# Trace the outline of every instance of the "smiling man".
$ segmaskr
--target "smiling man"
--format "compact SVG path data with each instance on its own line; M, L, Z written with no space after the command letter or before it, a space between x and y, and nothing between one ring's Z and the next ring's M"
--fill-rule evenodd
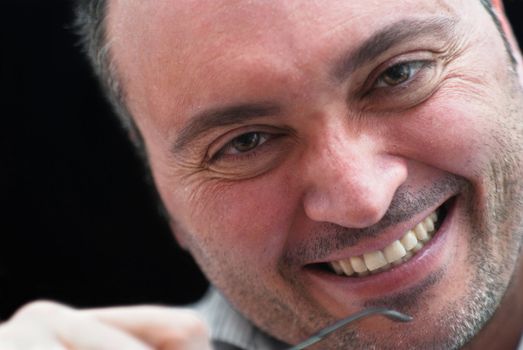
M324 1L145 1L111 0L87 5L79 14L91 58L122 119L147 162L178 242L190 251L215 288L196 308L209 323L213 338L243 349L273 349L296 343L341 318L371 306L386 306L413 316L411 324L397 324L383 318L369 318L328 338L316 349L469 348L516 349L523 330L523 270L521 252L523 237L523 93L520 55L499 2L492 4L478 0ZM207 346L197 322L183 310L135 308L76 311L52 304L41 303L24 308L0 329L0 337L15 344L16 334L30 330L76 348L95 340L77 334L96 328L119 333L112 341L125 338L145 347L171 343L173 349L201 349Z

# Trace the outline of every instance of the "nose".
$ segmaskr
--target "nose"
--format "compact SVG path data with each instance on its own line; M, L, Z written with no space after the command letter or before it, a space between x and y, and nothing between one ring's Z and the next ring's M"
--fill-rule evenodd
M326 137L320 140L308 149L304 158L304 178L307 184L303 202L305 213L313 221L333 223L348 228L362 228L370 226L378 222L385 214L397 189L407 179L407 163L405 159L388 153L369 137L351 138L339 137Z

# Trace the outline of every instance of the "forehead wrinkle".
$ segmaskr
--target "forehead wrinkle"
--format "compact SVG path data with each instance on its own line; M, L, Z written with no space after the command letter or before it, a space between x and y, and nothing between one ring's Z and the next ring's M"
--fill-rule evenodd
M138 62L140 67L149 67L147 72L142 72L141 76L147 76L149 79L154 76L158 80L156 84L149 86L149 90L154 89L155 91L154 96L161 96L170 94L169 101L174 101L172 90L168 90L165 86L177 86L176 95L178 97L176 107L180 106L179 101L184 105L202 105L201 100L202 95L195 96L183 93L201 86L194 86L196 79L181 79L181 75L163 74L166 66L175 64L177 62L189 62L191 65L195 63L193 57L187 57L191 52L184 52L190 47L194 48L194 45L199 46L198 42L194 42L189 45L183 45L179 42L177 43L181 45L176 46L177 54L183 57L179 60L173 60L173 52L165 52L169 46L172 49L175 45L158 45L163 49L159 51L162 57L161 64L147 64L139 57L144 57L149 55L134 55L134 59L142 60ZM292 35L283 35L280 26L280 24L272 27L263 26L265 29L270 30L270 33L265 33L262 31L257 32L256 41L250 40L250 45L256 48L265 48L269 47L274 55L284 55L287 50L300 50L303 59L303 54L309 52L301 47L296 47L295 41ZM218 50L213 51L212 49L223 47L230 43L231 38L222 37L221 39L225 41L217 40L212 44L215 46L210 46L201 51L206 54L199 58L203 64L200 64L198 68L203 67L209 67L214 65L211 62L225 58L219 56ZM151 106L150 109L156 109L155 115L162 115L167 122L167 115L172 115L170 111L175 103L161 105L154 100L148 101L147 107ZM148 95L143 85L138 93L133 93L134 100L143 100ZM215 8L217 12L224 13L227 7L224 3L216 2ZM188 24L182 26L182 30L179 28L182 23L176 23L177 30L172 33L186 32ZM210 72L206 71L201 73L207 78L217 76L218 72ZM186 66L178 67L177 71L182 73L187 71ZM222 29L220 24L217 28L214 24L210 29L214 31ZM240 23L236 23L237 26L246 21L248 17L241 17ZM240 36L240 40L248 43L244 33ZM274 34L278 35L279 40L274 41ZM244 55L241 51L237 53L239 58ZM277 12L276 9L269 8L273 12ZM264 18L258 18L265 24ZM231 50L227 52L229 55L235 50ZM225 21L224 25L227 23L231 24L231 21ZM286 23L284 18L281 18L281 21ZM147 111L141 113L147 115ZM289 4L284 5L289 8ZM195 28L193 28L187 32L190 32ZM181 43L186 43L182 39ZM164 107L159 111L159 107ZM293 23L298 20L295 18ZM246 46L242 46L244 50ZM251 50L248 54L252 54ZM298 64L302 63L299 60ZM292 4L297 6L294 2ZM246 5L243 7L249 7Z

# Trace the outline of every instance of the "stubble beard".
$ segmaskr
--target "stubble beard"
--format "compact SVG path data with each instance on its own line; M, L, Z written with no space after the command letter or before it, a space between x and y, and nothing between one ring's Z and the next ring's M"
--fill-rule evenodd
M369 300L364 306L381 306L398 308L409 314L416 315L422 321L418 324L427 324L427 330L421 330L419 325L413 332L409 325L392 324L390 333L381 335L349 328L338 332L321 343L317 349L396 349L400 347L416 349L459 349L473 338L484 326L494 313L502 299L510 280L507 275L512 275L517 258L520 247L509 249L503 245L508 239L506 232L497 232L489 230L488 225L483 223L492 219L487 217L475 218L473 204L477 202L471 197L471 190L466 190L463 196L467 198L466 202L471 204L466 211L473 224L468 234L470 238L470 248L466 261L472 268L472 277L464 288L468 292L462 298L446 305L438 315L423 314L429 307L432 288L445 278L445 269L434 272L418 285L395 295L377 300ZM318 314L308 320L315 325L306 328L320 328L325 326L325 322L333 322L328 316ZM496 247L501 248L508 255L502 262L497 258ZM419 333L418 338L412 339L412 333ZM521 237L521 232L512 235ZM498 239L500 235L507 239ZM507 274L507 269L512 272Z
M482 200L471 184L467 183L461 195L468 206L463 210L469 222L469 249L466 260L471 267L471 278L463 289L468 291L465 296L446 305L438 315L425 315L429 329L414 340L406 336L410 334L408 324L402 328L392 325L390 334L378 335L360 333L356 328L342 330L320 343L318 349L396 349L400 347L426 349L459 349L471 340L493 316L517 271L516 267L523 243L523 121L523 94L518 83L517 91L513 90L512 102L504 111L508 124L493 137L494 147L502 155L487 166L482 177L488 179L487 198ZM218 281L216 285L238 310L265 332L284 340L302 338L336 320L325 311L305 306L316 304L306 294L299 292L307 290L289 275L288 283L295 292L276 296L273 288L252 280L252 271L225 263L220 268L202 268L211 281ZM387 300L374 301L368 304L392 306L402 304L402 309L421 316L430 300L423 296L444 277L444 270L431 276L419 286ZM201 251L197 253L191 249L195 257L208 257L198 260L201 267L217 266L212 253ZM230 270L236 271L231 275Z
M512 98L512 108L505 109L507 123L505 129L493 136L494 147L504 156L494 159L482 176L488 179L487 198L482 200L472 184L468 184L461 195L467 204L463 211L469 222L468 227L469 247L466 262L471 268L471 277L463 288L467 292L460 300L455 300L444 307L438 315L429 315L425 317L430 331L421 332L421 336L408 342L409 326L402 328L391 326L393 335L376 336L361 333L354 329L348 329L338 332L321 343L317 349L396 349L400 346L422 349L459 349L472 340L485 326L495 313L516 274L521 272L516 269L523 244L523 162L521 158L523 154L523 94L519 90L517 96ZM425 296L444 276L444 271L439 271L418 286L388 299L370 302L365 306L380 305L392 306L401 305L402 310L421 315L430 301ZM302 316L303 326L294 334L321 328L334 320L325 312L311 312L307 317L301 312L296 311L296 316ZM271 333L275 312L271 316L258 313L258 319L263 319L262 328ZM303 295L293 302L307 303L307 297ZM294 290L305 289L295 281ZM280 307L279 312L290 308ZM485 203L481 208L479 203Z
M471 268L471 278L463 288L467 294L445 306L438 315L423 315L429 330L421 332L415 340L411 339L409 325L392 324L390 334L376 335L358 331L356 327L339 331L320 343L318 349L395 349L402 347L417 349L459 349L470 341L494 315L516 271L517 261L523 242L523 186L521 173L522 165L519 157L501 157L490 167L505 176L490 176L488 196L483 207L479 207L480 199L470 183L466 185L461 194L467 206L463 211L469 222L470 231L465 233L469 238L469 249L466 262ZM310 307L301 308L307 305L315 305L314 301L301 291L307 290L289 276L288 282L293 286L294 295L274 295L274 289L255 283L223 283L222 290L237 308L262 330L283 340L304 338L303 334L309 334L335 321L327 312ZM370 301L365 306L401 306L402 311L421 316L430 302L430 289L444 279L444 270L435 273L418 286L386 299ZM509 155L523 154L523 141L504 138L501 146ZM252 281L251 273L235 266L236 276L230 276L229 281ZM224 272L215 271L210 275L216 275ZM503 188L502 194L495 189Z
M481 200L470 184L463 194L468 204L465 213L470 220L469 245L470 249L465 261L473 268L472 276L465 288L468 292L464 297L447 305L433 322L429 328L437 329L437 333L432 335L426 332L417 344L412 342L406 343L402 336L394 337L394 343L390 343L390 336L376 337L360 334L352 329L344 331L321 344L320 349L396 349L400 346L421 349L460 349L472 340L485 326L494 315L516 275L523 272L518 270L518 258L522 255L523 238L523 93L519 84L514 81L510 107L505 111L507 123L497 135L493 135L494 146L502 156L492 161L485 174L489 182L488 194L485 207L478 207ZM423 311L427 298L420 296L443 278L443 270L428 279L421 285L401 295L369 303L369 305L401 305L403 311ZM404 301L410 301L410 305Z
M438 330L437 335L426 334L418 343L405 343L401 337L397 337L397 342L391 345L389 336L369 338L349 329L330 341L322 344L321 349L396 349L400 346L421 349L460 349L472 340L486 325L494 315L516 275L523 272L518 270L518 260L521 256L523 248L523 92L515 74L509 107L505 111L507 122L497 135L493 135L494 146L501 156L493 160L485 174L489 182L488 195L483 208L479 207L480 197L469 185L464 194L468 206L465 211L470 221L469 245L470 249L466 261L473 269L472 277L464 288L469 292L462 298L447 305L430 327ZM427 298L414 296L429 291L431 286L439 281L436 273L425 285L410 291L410 295L398 296L374 304L393 305L402 304L402 310L422 311ZM405 300L414 301L409 306L401 301Z

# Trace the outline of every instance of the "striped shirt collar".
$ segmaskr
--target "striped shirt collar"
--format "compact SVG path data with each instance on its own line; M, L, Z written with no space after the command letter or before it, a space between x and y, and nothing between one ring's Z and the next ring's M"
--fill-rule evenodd
M211 336L213 340L217 340L224 343L230 344L243 350L270 350L283 349L288 346L269 336L257 328L249 321L231 306L229 302L216 289L211 287L205 296L198 303L194 305L194 309L200 313L211 329Z

